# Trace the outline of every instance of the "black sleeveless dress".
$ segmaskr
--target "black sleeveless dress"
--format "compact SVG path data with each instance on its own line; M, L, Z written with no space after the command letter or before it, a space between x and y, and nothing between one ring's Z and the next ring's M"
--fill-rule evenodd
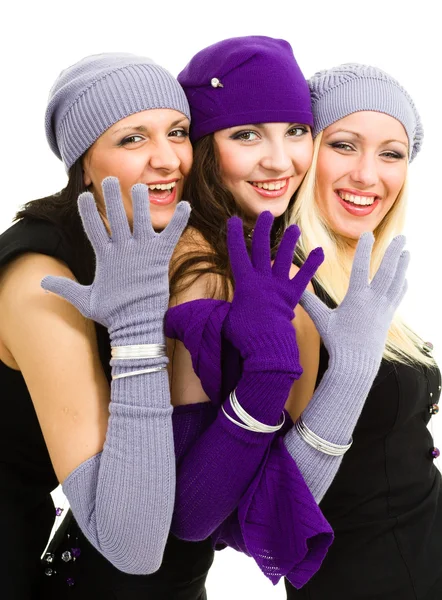
M432 406L438 402L441 389L440 370L383 361L353 435L353 445L344 456L340 469L320 505L325 516L335 531L335 539L318 573L300 590L296 590L286 581L287 599L294 600L442 600L442 499L441 476L432 458L433 441L427 427L430 418L438 409ZM328 354L322 345L318 382L327 368ZM335 305L316 284L315 291L330 307Z
M166 548L163 563L159 571L149 576L137 576L121 573L97 552L85 539L73 518L62 524L52 545L51 555L41 562L40 557L47 543L56 514L50 493L58 484L30 396L21 373L8 367L0 361L0 380L2 415L0 421L0 573L0 597L6 600L62 600L66 598L78 598L82 600L203 600L205 596L205 579L213 560L213 551L209 540L197 543L183 542L170 535ZM36 252L60 258L74 271L72 249L61 231L48 222L25 219L14 225L0 236L0 268L19 255L28 252ZM110 344L106 329L96 323L96 328L100 357L106 375L110 382Z

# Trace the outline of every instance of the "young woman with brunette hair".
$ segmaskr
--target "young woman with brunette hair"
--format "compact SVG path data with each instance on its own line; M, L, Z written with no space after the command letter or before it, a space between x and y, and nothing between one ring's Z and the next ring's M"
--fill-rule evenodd
M361 237L352 272L353 283L340 309L326 314L307 298L300 303L308 308L315 322L298 306L294 320L299 357L288 351L285 336L269 339L264 360L254 361L254 353L263 349L262 329L277 329L274 323L282 303L268 290L266 277L255 277L242 321L236 326L248 333L239 340L230 322L230 308L250 277L230 270L224 234L228 218L240 214L245 223L244 243L250 246L252 262L258 270L262 263L254 254L254 241L263 211L270 211L274 219L269 232L272 252L267 251L268 269L276 278L281 268L276 249L285 252L288 218L312 158L310 99L305 81L286 42L258 36L225 40L198 52L178 77L189 99L192 115L191 137L194 145L194 164L186 184L186 194L193 200L189 226L182 238L172 261L171 293L173 305L166 318L166 335L177 340L172 352L172 403L188 405L188 420L212 412L212 424L201 429L192 445L177 458L177 496L171 530L182 538L198 540L210 534L217 548L227 544L254 557L262 571L275 583L284 574L294 587L302 587L318 568L328 537L315 535L303 504L310 494L319 502L330 484L349 445L312 439L311 430L293 423L283 409L311 401L322 409L309 424L313 429L319 421L327 430L336 431L347 418L354 419L375 376L391 319L406 290L405 275L408 259L403 237L396 238L389 247L371 285L367 268L373 243L371 235ZM361 344L361 308L371 298L372 329L363 342L369 350L358 357L340 354L339 348ZM315 393L320 340L316 325L335 360ZM295 463L285 442L291 439L298 443ZM302 364L302 377L287 377L296 364ZM260 307L259 293L267 298L265 317ZM293 264L289 270L295 281L302 274ZM348 411L347 400L354 395L356 408ZM280 371L272 376L263 381L266 369ZM325 452L309 452L308 441ZM310 486L305 491L301 473ZM281 417L285 425L274 430ZM193 473L192 486L184 485ZM271 255L276 262L270 270Z

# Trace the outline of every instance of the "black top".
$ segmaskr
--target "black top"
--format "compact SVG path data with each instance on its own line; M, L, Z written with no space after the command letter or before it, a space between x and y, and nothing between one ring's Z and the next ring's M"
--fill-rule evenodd
M51 563L39 560L46 545L55 517L54 507L50 494L58 485L30 396L21 373L10 368L0 361L0 388L2 392L2 416L0 423L0 527L1 534L0 555L0 583L1 597L10 600L46 600L78 597L82 600L107 598L115 600L197 600L204 598L204 580L213 559L213 553L209 540L197 543L182 542L170 535L162 567L157 573L147 576L131 576L119 572L86 541L73 518L60 529L52 546L56 546ZM25 219L14 225L0 236L0 268L24 252L36 252L59 258L67 264L76 276L72 249L63 232L48 222ZM98 346L103 368L110 382L110 343L106 329L96 323ZM62 552L79 548L80 554L75 560L62 560Z
M442 501L441 476L431 457L433 441L427 427L431 414L431 405L439 401L441 380L440 370L383 361L354 431L352 447L344 456L340 469L320 505L335 532L335 539L321 568L305 587L297 591L286 582L288 599L329 600L442 600ZM322 345L317 385L328 365L328 354ZM315 286L316 293L331 307L336 306L319 287Z

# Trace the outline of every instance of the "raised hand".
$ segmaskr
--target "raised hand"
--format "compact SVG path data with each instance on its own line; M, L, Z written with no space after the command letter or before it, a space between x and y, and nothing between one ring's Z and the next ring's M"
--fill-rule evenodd
M242 221L236 216L228 220L228 248L232 271L235 282L235 291L230 311L224 323L223 333L240 351L244 358L254 354L263 343L269 348L287 345L290 349L287 355L287 362L299 360L294 329L291 323L294 316L294 309L306 287L324 258L322 249L318 248L312 251L295 277L290 280L290 271L295 247L300 234L299 228L295 225L288 227L284 234L272 267L270 251L270 235L273 219L271 212L264 212L257 219L252 241L251 257L249 258L244 238ZM270 368L274 367L275 360L279 360L280 352L274 352L274 360L270 351L265 362ZM285 370L281 363L281 370Z
M108 328L113 345L159 343L162 339L162 321L168 305L169 293L168 270L170 258L189 217L191 207L185 202L179 203L171 221L163 232L157 234L151 225L147 185L137 184L132 189L133 215L133 232L131 232L122 201L118 179L110 177L103 181L102 186L111 235L107 231L98 211L93 195L88 192L81 194L78 201L79 210L85 231L93 247L96 258L95 278L91 285L84 286L67 278L48 276L43 279L41 284L44 289L60 295L72 304L86 317L100 323Z
M368 354L380 361L382 356L388 331L395 312L407 289L406 272L409 261L409 252L403 250L406 241L404 236L396 236L387 249L380 266L372 281L369 282L371 255L374 239L372 233L365 233L361 236L356 250L347 293L339 306L333 310L327 307L319 298L307 291L303 294L300 303L313 320L329 353L346 350Z

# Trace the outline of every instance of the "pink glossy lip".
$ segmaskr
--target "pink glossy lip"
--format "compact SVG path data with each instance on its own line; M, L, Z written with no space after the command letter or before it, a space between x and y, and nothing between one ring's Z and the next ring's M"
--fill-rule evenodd
M266 190L262 188L258 188L250 183L251 187L255 191L260 195L265 198L278 198L284 195L287 191L289 184L290 176L285 178L277 179L273 179L254 181L254 183L265 183L282 181L286 180L286 185L278 190Z
M148 182L146 184L147 186L151 185L164 184L168 184L179 181L179 178L173 178L175 179L165 180L159 180Z
M347 202L342 199L335 190L335 195L337 199L343 208L351 215L361 217L369 215L374 211L379 202L379 197L372 194L370 195L358 193L353 195L363 195L367 197L376 197L376 199L371 206L360 206L353 204ZM347 193L355 193L351 192L347 191ZM343 189L339 191L344 191Z

